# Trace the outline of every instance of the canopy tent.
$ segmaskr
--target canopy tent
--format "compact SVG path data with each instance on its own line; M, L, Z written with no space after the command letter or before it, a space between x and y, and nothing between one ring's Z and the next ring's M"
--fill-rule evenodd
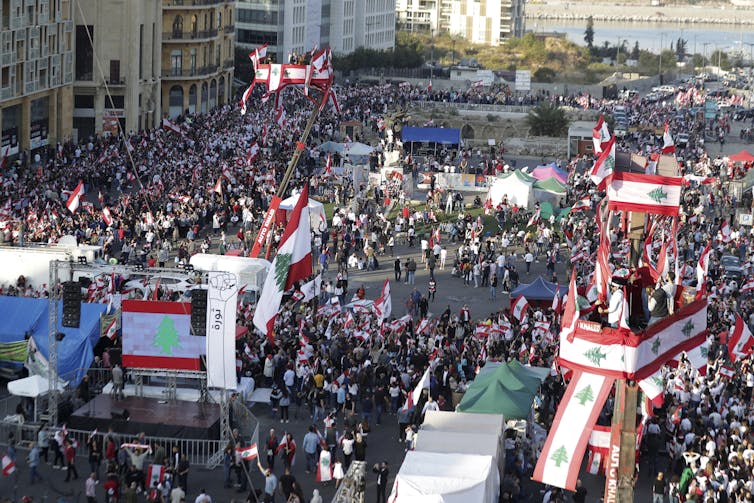
M505 417L501 414L478 414L457 412L439 411L433 411L429 410L425 414L422 430L449 431L467 433L471 431L478 431L493 432L501 438L505 430Z
M64 337L57 343L58 355L58 374L64 379L76 386L83 375L76 370L89 368L93 357L93 349L100 337L100 315L105 312L107 306L103 304L81 303L80 328L68 328L62 326L62 302L58 302L58 325L56 331ZM27 333L31 335L34 346L44 361L48 361L49 319L49 303L46 299L0 296L0 342L8 342L23 341ZM34 353L29 357L34 360Z
M461 138L460 133L460 129L456 128L443 128L421 127L403 127L401 139L404 144L412 142L437 143L441 144L454 145L460 144Z
M540 201L540 219L548 221L553 214L554 210L553 211L553 206L550 202L546 201Z
M315 232L321 229L327 230L327 219L323 204L315 199L309 198L307 205L310 211L310 222L312 231ZM289 212L293 210L299 198L299 194L295 194L281 202L279 208Z
M47 376L35 375L30 375L30 376L12 381L8 382L7 386L9 393L15 396L34 398L45 395L49 392L49 380ZM63 391L65 384L65 382L58 380L58 391Z
M564 285L559 285L543 280L540 275L532 283L526 284L521 284L509 294L512 302L522 293L529 303L534 306L550 306L557 290L559 296L562 297L568 292L568 287Z
M541 383L549 373L549 369L542 369L546 372L528 370L518 362L514 361L510 363L501 363L492 370L478 375L467 390L458 406L458 411L486 414L502 414L509 419L528 419L534 398Z
M502 444L491 434L477 430L473 432L466 433L445 431L427 430L422 429L416 436L415 450L421 452L452 453L486 455L492 456L496 462L504 458L504 453L501 448Z
M507 174L496 178L490 187L486 198L491 200L493 206L497 206L507 197L508 204L522 207L527 210L532 208L534 204L533 186L536 180L517 169Z
M353 160L358 160L369 156L376 148L359 142L340 143L331 141L328 141L321 144L316 148L320 151L333 153L336 152L344 156L348 155L349 158Z
M547 202L555 206L559 206L562 199L567 195L567 187L555 177L551 177L546 179L536 181L533 187L533 194L536 200L540 202Z
M754 156L746 150L744 149L739 152L728 157L730 161L737 162L754 162Z
M550 372L549 368L525 366L521 364L517 359L510 362L488 362L481 368L474 381L489 382L494 379L499 379L503 381L508 389L515 391L519 391L523 389L532 389L536 390L542 382L546 379Z
M533 177L539 180L545 180L549 178L554 178L564 184L567 183L568 173L558 167L555 162L549 164L536 167L531 173Z
M391 494L387 500L393 503L496 503L499 497L500 479L492 457L490 456L409 451L395 479Z

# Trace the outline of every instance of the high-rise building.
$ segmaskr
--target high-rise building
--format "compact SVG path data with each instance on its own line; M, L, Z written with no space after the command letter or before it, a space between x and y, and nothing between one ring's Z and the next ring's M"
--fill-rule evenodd
M411 32L428 32L433 33L448 32L462 37L470 42L488 45L495 45L507 38L524 36L524 0L396 0L396 11L399 29Z
M472 0L451 0L450 4L451 10L448 20L448 31L452 34L458 35L473 43L488 45L496 45L507 38L524 36L524 0L488 0L484 1Z
M71 133L72 92L74 61L73 47L74 27L72 12L72 0L1 0L0 5L0 122L2 133L0 156L14 156L26 150L35 150L69 137Z
M335 54L349 54L359 47L368 47L374 49L389 49L394 47L395 37L395 0L344 0L340 1L324 0L237 0L237 45L248 52L264 44L268 44L268 53L279 62L287 62L289 54L300 54L316 48L330 47Z
M185 113L206 112L216 106L224 104L231 98L234 64L235 32L235 2L231 0L162 0L162 47L161 62L162 114L172 117Z
M79 138L85 138L93 134L118 134L118 123L127 132L152 127L160 121L161 113L160 70L161 66L162 14L160 0L76 0L77 4L74 9L76 54L75 67L73 126Z

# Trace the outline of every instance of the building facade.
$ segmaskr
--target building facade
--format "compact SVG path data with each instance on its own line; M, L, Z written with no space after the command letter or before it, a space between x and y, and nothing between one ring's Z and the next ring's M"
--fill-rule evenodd
M389 49L394 47L395 35L395 0L236 0L237 16L237 45L247 51L268 43L268 53L279 62L287 62L289 54L307 52L316 47L330 47L335 54L349 54L359 47L369 47L375 49Z
M74 26L72 12L73 0L1 0L0 5L0 123L2 131L2 141L0 147L0 157L7 156L12 158L22 152L35 150L71 137L72 90L74 63Z
M421 32L436 33L440 30L441 0L396 0L396 15L399 29L410 32Z
M160 0L76 0L79 6L74 11L76 53L75 64L73 127L78 138L84 139L94 134L119 134L119 125L126 132L152 127L159 122L161 115L160 69L162 28Z
M232 97L235 38L235 3L231 0L162 0L161 102L163 116L175 117L185 113L204 113L217 106L227 103Z
M447 19L448 25L447 29L452 34L460 36L472 43L488 45L496 45L507 38L523 37L525 27L524 10L524 0L451 0L450 5L451 10L450 15Z

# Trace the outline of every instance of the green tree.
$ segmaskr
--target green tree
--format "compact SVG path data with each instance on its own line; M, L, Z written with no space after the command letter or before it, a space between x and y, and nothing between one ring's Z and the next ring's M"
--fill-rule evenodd
M580 405L584 405L588 402L594 401L594 396L593 389L589 383L587 386L573 396L578 400Z
M639 43L640 42L636 41L633 48L631 52L631 59L635 60L639 60L640 52Z
M706 66L707 62L705 57L703 55L699 54L694 54L692 57L691 61L694 68L700 68Z
M722 70L727 71L731 69L731 64L729 60L728 56L726 52L719 50L715 50L711 55L709 61L710 65L719 67Z
M543 83L550 83L554 82L557 75L555 71L551 68L547 67L542 67L533 72L532 77L533 81Z
M160 353L169 355L173 355L173 348L176 348L180 346L178 334L175 328L173 319L166 315L163 318L159 325L153 341L154 346L160 349Z
M560 107L552 105L551 103L546 102L537 106L528 113L526 120L531 134L537 136L548 136L559 137L564 135L567 131L569 123L564 110Z
M687 41L680 37L679 37L676 43L675 49L678 61L683 61L687 53Z
M562 463L568 463L569 459L568 454L564 446L561 446L553 452L553 455L549 458L555 461L556 467L559 468Z
M585 32L584 36L584 40L589 48L592 49L594 40L594 26L593 17L589 16L587 19L587 23Z

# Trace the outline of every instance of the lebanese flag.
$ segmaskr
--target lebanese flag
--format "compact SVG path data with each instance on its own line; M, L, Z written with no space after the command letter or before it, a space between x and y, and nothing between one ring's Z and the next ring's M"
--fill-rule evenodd
M565 304L561 321L561 338L564 338L570 342L572 342L576 331L576 325L580 316L577 305L577 296L578 296L576 284L576 268L572 268L572 271L567 298Z
M729 379L734 377L735 373L735 368L732 367L726 364L727 365L722 365L719 370L719 374L722 376L729 378Z
M244 448L245 447L240 447L236 449L236 451L239 457L244 460L250 460L254 459L258 457L258 452L257 445L258 444L254 443L249 446Z
M241 109L240 112L242 116L245 115L247 110L246 103L250 97L252 93L254 87L254 83L252 81L252 83L244 92L242 98L240 102Z
M113 219L110 211L108 207L104 207L102 210L102 214L103 220L108 227L112 225L113 223Z
M754 339L747 325L739 315L736 315L735 320L735 325L727 343L729 356L732 362L734 362L740 357L745 357L750 354L754 345Z
M327 176L332 174L332 160L331 155L332 154L328 153L324 172Z
M274 322L280 307L283 293L288 290L298 281L302 281L312 275L310 214L308 206L309 185L305 185L292 212L271 267L271 273L267 275L253 319L254 325L272 340L274 336L273 331Z
M428 82L427 88L427 92L431 92L432 90L432 83L431 78Z
M607 190L608 208L612 210L643 212L662 215L677 216L679 211L682 183L682 177L670 177L622 172L614 172L606 178Z
M2 456L2 472L4 476L9 476L15 472L15 463L7 454Z
M222 176L223 175L219 176L217 181L212 190L214 192L220 195L224 194L223 193L222 186Z
M571 211L577 211L590 210L591 208L591 201L589 197L588 197L581 199L572 205Z
M539 223L540 219L540 215L541 213L540 208L537 208L536 212L531 216L527 224L527 228L528 227L536 226Z
M709 265L711 250L711 245L709 242L700 255L696 270L697 274L697 299L701 299L706 292L707 284L707 276Z
M147 471L146 477L146 481L145 486L149 488L154 488L155 482L159 484L164 482L165 474L165 468L163 465L155 464L150 464Z
M0 160L0 171L2 171L6 168L8 156L9 154L10 145L8 145L4 150L2 156Z
M80 201L81 197L86 193L84 188L83 181L80 180L78 184L69 197L66 203L66 207L68 208L71 213L75 213L80 205Z
M741 292L747 292L753 290L754 290L754 278L748 280L740 289Z
M608 145L610 141L610 133L607 124L604 120L604 116L601 114L596 125L593 129L593 137L594 151L597 155L609 148Z
M118 315L113 315L115 316L111 316L104 331L104 335L111 340L114 341L117 335L118 323ZM104 316L102 320L105 320Z
M421 396L422 390L430 387L430 370L431 369L427 368L421 378L412 392L407 394L407 398L404 404L401 409L405 411L409 410L415 406L418 402Z
M327 62L327 52L324 48L317 53L312 56L311 61L311 65L315 70L320 71L324 66Z
M384 282L380 296L373 303L372 307L379 321L381 322L390 316L392 311L392 305L390 284L388 278Z
M551 308L556 314L560 311L561 303L561 298L559 294L559 283L556 287L552 303Z
M248 55L253 64L255 68L260 61L267 57L267 44L265 44L260 47L256 49Z
M162 125L163 129L166 129L174 132L182 135L182 131L179 126L171 121L167 118L162 119Z
M284 108L280 107L276 110L276 114L275 119L277 123L280 127L284 127L286 123L286 112Z
M665 122L664 125L663 141L662 154L675 154L675 147L674 142L669 130L669 126L667 122Z
M248 153L247 154L247 163L250 164L257 158L260 151L260 149L259 145L255 142L250 146Z
M660 369L652 375L642 380L640 380L638 384L641 389L654 406L658 408L662 407L664 398L664 382L662 373L662 369Z
M722 225L721 226L722 241L725 243L728 243L732 241L731 234L731 230L730 226L727 221L728 220L724 220Z
M327 482L332 480L333 471L332 462L332 456L330 452L331 451L323 450L320 453L318 462L317 466L316 479L319 482Z
M521 323L529 307L528 302L522 293L515 300L512 306L511 311L512 316Z
M104 197L101 191L98 191L98 201L101 206L104 202Z
M609 175L613 173L616 158L615 137L613 136L607 143L604 149L594 164L590 174L590 178L601 191L603 189L605 180Z

